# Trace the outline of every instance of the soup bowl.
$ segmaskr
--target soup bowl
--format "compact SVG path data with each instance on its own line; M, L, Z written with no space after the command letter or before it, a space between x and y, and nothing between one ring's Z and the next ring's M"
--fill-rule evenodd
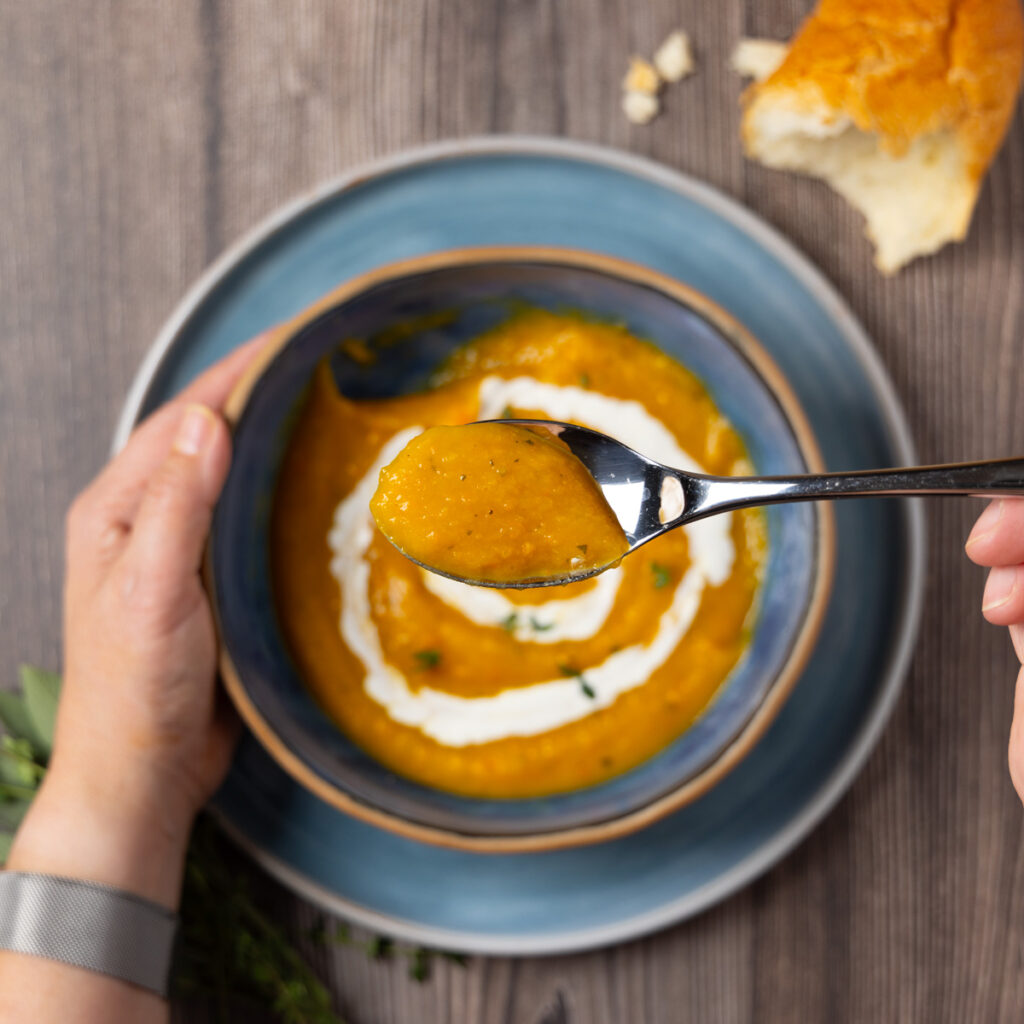
M752 749L790 693L813 647L828 599L833 559L832 513L826 504L778 506L767 510L768 554L748 646L712 700L689 728L654 756L621 775L587 788L531 799L489 799L460 796L416 783L384 767L344 734L311 697L293 661L275 610L270 550L270 523L276 481L293 425L317 365L327 356L340 392L352 399L379 398L420 390L446 356L524 305L612 319L671 355L695 374L741 437L758 475L822 471L819 450L793 392L769 356L738 322L695 290L639 265L600 255L567 250L504 247L438 253L383 267L347 283L277 330L228 401L226 413L235 434L233 463L214 517L205 568L221 645L220 668L226 687L247 726L285 770L317 796L346 813L416 840L481 851L542 850L602 841L634 831L702 796ZM370 359L341 340L387 338Z

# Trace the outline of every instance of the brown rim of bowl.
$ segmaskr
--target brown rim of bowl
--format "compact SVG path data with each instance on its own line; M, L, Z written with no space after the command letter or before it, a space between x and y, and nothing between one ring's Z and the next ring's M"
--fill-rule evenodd
M823 622L834 573L834 514L829 503L816 503L817 533L816 573L804 620L791 646L787 660L759 706L730 744L703 770L677 788L642 807L612 819L559 831L511 836L480 836L414 823L360 801L327 782L283 742L249 697L224 644L220 643L219 666L224 685L244 722L279 765L304 787L330 805L358 819L413 840L466 851L499 853L548 851L608 841L639 830L700 797L741 762L775 718L805 667ZM792 388L770 355L741 323L704 295L662 273L620 258L557 247L525 246L493 246L447 250L390 263L350 279L287 322L267 331L267 342L228 397L223 413L232 428L238 422L255 384L280 351L301 327L323 312L382 282L426 271L482 263L522 262L547 263L594 270L658 290L696 311L717 328L751 364L782 408L810 472L824 472L823 461L814 435ZM222 633L211 564L212 539L204 560L204 581L209 592L218 636Z

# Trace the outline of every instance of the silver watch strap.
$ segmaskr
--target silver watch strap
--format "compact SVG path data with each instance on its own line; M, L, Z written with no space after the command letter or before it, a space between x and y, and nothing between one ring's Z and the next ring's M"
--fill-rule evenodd
M0 871L0 949L46 958L104 974L149 990L165 998L178 918L164 907L137 896L103 884L39 874Z

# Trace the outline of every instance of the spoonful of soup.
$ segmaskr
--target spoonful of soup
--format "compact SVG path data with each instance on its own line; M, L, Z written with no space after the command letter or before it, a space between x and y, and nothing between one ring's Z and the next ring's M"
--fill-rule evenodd
M716 477L678 470L649 459L605 434L572 424L543 420L495 420L459 426L432 427L414 439L382 472L370 508L381 532L404 554L430 571L468 583L490 587L519 588L565 584L598 574L644 544L667 531L720 512L778 503L882 495L1024 495L1024 458L956 464L785 477Z

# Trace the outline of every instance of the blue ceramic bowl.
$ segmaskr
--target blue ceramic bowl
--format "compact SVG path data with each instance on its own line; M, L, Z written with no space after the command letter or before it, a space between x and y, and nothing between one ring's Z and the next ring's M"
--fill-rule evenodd
M476 850L538 850L604 840L634 830L698 797L744 757L785 700L813 645L828 596L832 563L832 519L827 504L768 509L770 553L751 646L695 725L656 756L620 777L589 788L538 799L492 800L460 797L417 784L386 769L349 740L313 701L292 663L275 614L269 563L269 522L275 481L293 418L318 361L329 352L340 390L351 398L385 397L422 388L432 370L452 351L506 317L510 303L581 311L625 323L634 334L651 340L701 377L718 406L743 437L758 474L789 474L821 470L820 457L806 420L780 371L752 337L732 318L694 290L636 264L568 250L500 248L434 254L386 267L350 282L282 328L230 399L227 412L234 426L234 461L214 518L206 570L222 644L221 668L226 685L247 724L278 762L313 793L350 814L413 838ZM371 336L444 310L457 316L442 328L425 329L386 349L372 366L359 365L338 351L339 338Z

